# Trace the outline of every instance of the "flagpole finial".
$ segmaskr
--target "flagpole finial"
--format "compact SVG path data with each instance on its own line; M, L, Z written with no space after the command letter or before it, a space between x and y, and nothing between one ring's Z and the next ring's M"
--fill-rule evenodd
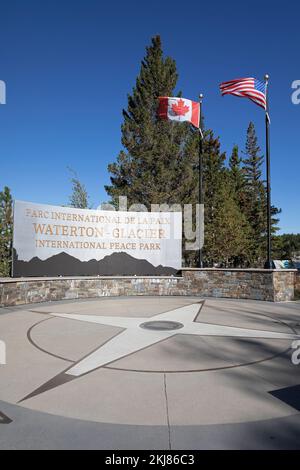
M265 74L264 78L267 83L269 80L269 75L267 74Z
M202 100L204 96L201 92L199 95L199 99Z

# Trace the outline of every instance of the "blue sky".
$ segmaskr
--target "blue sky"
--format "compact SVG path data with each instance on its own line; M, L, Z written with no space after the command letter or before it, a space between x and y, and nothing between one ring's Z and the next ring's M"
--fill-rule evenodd
M107 164L115 159L121 147L120 138L121 111L127 102L126 97L133 87L146 46L154 34L161 34L165 54L176 59L179 75L178 89L182 89L184 97L196 100L200 91L205 95L204 107L206 126L212 128L220 137L223 150L230 154L233 144L244 146L246 129L251 119L255 123L261 146L264 150L264 111L247 100L220 96L217 85L222 81L244 76L254 76L261 79L267 71L270 76L272 202L283 209L280 222L281 232L300 232L299 208L300 184L299 128L300 120L300 107L291 103L291 83L300 78L299 61L299 25L300 5L293 1L280 5L275 2L252 2L248 12L240 2L203 2L191 0L187 3L172 1L127 1L103 2L99 0L43 0L11 0L1 3L0 54L0 79L7 83L7 105L0 105L0 188L7 184L17 199L54 204L67 204L70 191L68 166L74 168L87 187L94 207L108 199L103 186L109 182Z

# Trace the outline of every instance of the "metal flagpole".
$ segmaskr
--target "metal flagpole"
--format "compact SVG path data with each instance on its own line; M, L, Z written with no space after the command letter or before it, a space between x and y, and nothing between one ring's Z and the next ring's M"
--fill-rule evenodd
M270 124L269 109L268 90L269 76L267 73L264 78L265 78L266 90L266 111L265 115L266 133L266 162L267 184L267 259L265 263L265 269L272 269L273 265L271 251L272 253L271 240L271 196L270 173Z
M199 216L199 223L202 223L200 215L201 213L201 207L204 203L203 180L203 132L202 127L203 123L202 118L202 106L203 94L199 94L199 114L200 112L199 119L199 206L200 204L199 211L200 209ZM201 226L199 226L200 231L199 244L200 242L199 251L199 268L203 268L202 243Z

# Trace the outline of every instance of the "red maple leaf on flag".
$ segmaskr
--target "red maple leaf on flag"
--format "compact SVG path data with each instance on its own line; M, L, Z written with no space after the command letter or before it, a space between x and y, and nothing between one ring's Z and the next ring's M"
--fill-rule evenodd
M172 110L175 114L179 116L183 116L189 111L190 107L185 105L183 100L182 99L178 99L180 100L176 103L172 105Z

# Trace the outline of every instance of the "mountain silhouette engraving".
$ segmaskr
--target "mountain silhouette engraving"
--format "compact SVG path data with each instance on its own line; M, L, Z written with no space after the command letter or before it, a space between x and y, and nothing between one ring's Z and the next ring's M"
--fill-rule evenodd
M16 250L14 250L13 277L51 276L88 276L101 275L105 276L124 275L135 275L139 276L148 275L154 275L158 276L167 275L175 275L178 270L174 268L160 265L156 267L152 265L148 260L135 258L124 252L116 252L106 256L101 260L92 259L88 261L82 261L64 252L52 256L45 260L35 257L28 261L19 260Z

